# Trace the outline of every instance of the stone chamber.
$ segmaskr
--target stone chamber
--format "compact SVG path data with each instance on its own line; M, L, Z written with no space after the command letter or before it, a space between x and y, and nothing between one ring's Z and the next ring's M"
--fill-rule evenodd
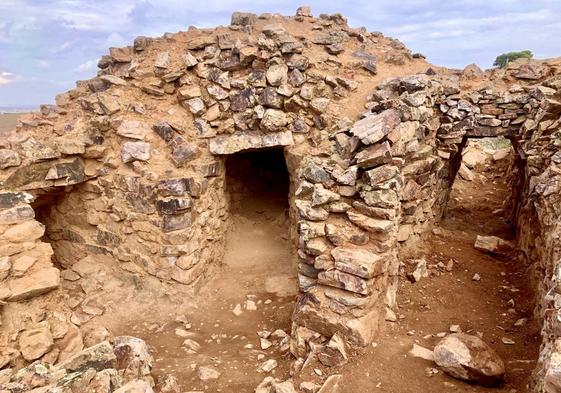
M293 378L313 364L334 369L357 360L399 317L399 290L405 255L415 251L444 219L456 178L472 175L465 168L467 151L475 138L505 137L514 149L504 173L512 189L503 207L514 229L508 242L499 238L492 251L504 253L530 268L521 280L530 282L535 293L535 318L541 332L541 346L528 389L537 392L561 392L559 193L560 182L561 74L558 60L516 62L504 69L483 72L472 66L460 71L433 66L398 42L379 33L349 27L341 14L313 17L304 6L292 17L235 13L229 26L174 33L158 38L138 37L130 47L113 48L100 60L97 76L56 97L56 103L20 119L18 126L0 141L0 295L2 306L0 382L5 391L89 391L100 385L108 392L126 388L152 389L150 353L132 337L109 339L102 329L88 329L120 307L125 311L139 290L138 304L161 298L203 302L200 293L227 272L228 236L236 226L234 215L266 216L284 232L294 269L288 276L299 293L289 302L293 309L284 343ZM326 393L338 383L333 371L318 372L315 376ZM251 238L237 238L241 257L252 252ZM280 391L281 382L269 379L257 391ZM214 379L212 370L197 368L201 380ZM168 391L169 380L156 384L160 392ZM135 356L123 356L124 345Z

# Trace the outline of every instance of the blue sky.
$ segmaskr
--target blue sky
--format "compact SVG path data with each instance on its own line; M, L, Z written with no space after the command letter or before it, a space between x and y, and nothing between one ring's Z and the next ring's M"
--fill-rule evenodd
M97 59L107 52L107 47L128 45L138 35L159 36L166 32L186 30L188 26L208 27L228 24L232 11L276 12L291 16L302 2L289 0L207 0L203 1L183 0L0 0L0 107L12 106L21 107L53 102L56 94L72 88L76 80L89 78L95 75ZM364 26L371 31L381 31L386 35L398 38L414 51L424 53L431 63L458 68L474 62L487 69L498 54L507 51L529 49L538 57L550 57L561 56L561 0L358 0L352 1L314 0L306 3L312 6L313 14L341 12L347 16L352 27Z

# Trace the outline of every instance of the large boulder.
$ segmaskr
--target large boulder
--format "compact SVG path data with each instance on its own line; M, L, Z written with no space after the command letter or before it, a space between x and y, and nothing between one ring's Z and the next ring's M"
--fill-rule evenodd
M452 377L473 383L488 386L495 386L500 384L504 381L505 373L505 367L503 362L496 352L478 337L460 333L456 334L452 334L442 339L435 347L433 351L434 355L434 361L441 369Z

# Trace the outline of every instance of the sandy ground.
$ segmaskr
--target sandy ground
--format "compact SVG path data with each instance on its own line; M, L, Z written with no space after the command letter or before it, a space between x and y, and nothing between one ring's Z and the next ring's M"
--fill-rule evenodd
M20 114L0 114L0 135L16 127L18 117L22 115Z

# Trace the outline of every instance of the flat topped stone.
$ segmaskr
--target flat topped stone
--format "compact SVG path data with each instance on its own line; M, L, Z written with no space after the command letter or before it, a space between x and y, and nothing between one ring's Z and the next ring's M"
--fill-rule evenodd
M337 270L364 278L368 279L382 273L383 264L380 256L364 249L356 248L337 247L330 252L335 261L335 266Z
M363 144L370 145L379 141L401 122L399 110L392 108L384 111L378 114L368 116L356 122L349 132L360 139Z
M242 151L272 147L292 145L294 143L291 131L283 131L274 133L249 132L227 135L220 135L211 139L209 144L210 152L216 155L224 155L231 154Z
M45 293L57 288L60 284L60 271L54 267L49 267L27 275L24 277L19 279L15 279L8 282L8 287L10 295L8 299L10 301L19 301L28 299Z

